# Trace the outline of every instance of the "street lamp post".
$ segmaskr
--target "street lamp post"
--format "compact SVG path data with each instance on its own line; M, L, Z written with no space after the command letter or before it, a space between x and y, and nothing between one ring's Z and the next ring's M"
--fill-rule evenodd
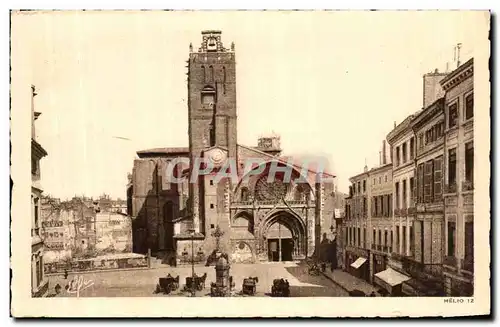
M191 294L194 298L196 294L194 293L196 292L195 287L195 279L194 260L194 236L195 230L194 228L190 228L189 231L191 235L191 261L192 273L191 290Z

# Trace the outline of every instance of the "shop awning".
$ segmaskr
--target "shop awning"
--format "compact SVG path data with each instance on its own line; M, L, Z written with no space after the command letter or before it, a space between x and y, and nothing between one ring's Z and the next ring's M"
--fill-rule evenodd
M375 273L375 277L379 278L386 283L392 287L400 284L411 279L411 278L392 269L393 268L389 268L385 270L376 274Z
M359 257L356 261L351 264L351 267L355 268L356 269L357 269L367 261L367 259L363 257Z

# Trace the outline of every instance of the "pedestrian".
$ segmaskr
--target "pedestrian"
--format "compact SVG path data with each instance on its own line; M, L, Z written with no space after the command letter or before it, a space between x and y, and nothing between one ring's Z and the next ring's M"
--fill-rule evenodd
M376 295L374 291L372 291L370 295L370 297L376 297Z
M326 268L326 264L327 263L323 262L321 264L321 271L324 272L325 272Z
M64 278L67 279L68 277L68 271L66 268L64 271Z

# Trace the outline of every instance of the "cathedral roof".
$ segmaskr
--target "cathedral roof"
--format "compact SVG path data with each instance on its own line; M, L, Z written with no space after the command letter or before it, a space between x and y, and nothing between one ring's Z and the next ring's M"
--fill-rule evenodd
M155 148L137 151L137 155L141 158L151 156L173 155L189 155L189 148L187 147L166 147L162 148Z

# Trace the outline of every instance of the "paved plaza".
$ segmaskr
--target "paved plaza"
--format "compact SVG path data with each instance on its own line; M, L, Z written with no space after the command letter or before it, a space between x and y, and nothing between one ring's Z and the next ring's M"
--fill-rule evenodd
M84 283L79 295L81 297L124 297L165 296L187 296L181 290L184 286L186 277L191 276L191 267L165 267L153 269L128 271L98 272L79 274L69 274L68 280L62 276L50 276L50 293L54 293L54 288L57 283L63 287L59 296L65 296L76 297L75 293L67 293L64 288L73 278L78 277ZM291 262L281 263L239 264L232 265L230 272L236 284L235 292L241 291L243 279L249 277L258 277L257 291L256 296L270 296L271 287L274 279L279 278L286 278L290 284L290 293L292 297L315 297L322 296L329 297L348 296L346 291L322 275L309 275L306 265ZM180 289L169 295L153 294L159 277L165 276L169 273L173 276L180 275ZM206 288L195 296L209 296L210 290L210 283L215 281L215 267L196 266L195 271L197 275L207 274Z

